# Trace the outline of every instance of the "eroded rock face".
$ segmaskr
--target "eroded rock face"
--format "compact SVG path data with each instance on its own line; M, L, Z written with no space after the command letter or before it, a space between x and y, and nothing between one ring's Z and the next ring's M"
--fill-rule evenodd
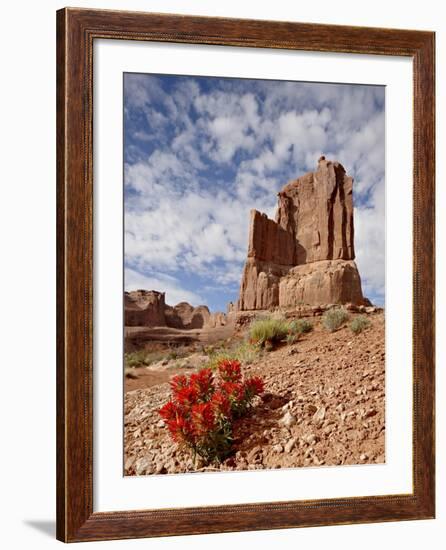
M299 265L320 260L336 259L353 260L355 256L354 249L353 206L352 193L353 179L346 174L342 165L337 162L331 162L322 157L319 161L317 171L309 173L287 184L279 193L278 208L276 216L276 223L293 236L295 256L293 264Z
M226 315L220 312L210 313L208 307L203 305L195 307L186 302L182 302L174 306L170 306L165 303L165 293L151 290L138 290L124 293L125 322L125 326L132 327L167 327L182 330L197 330L225 326L227 322Z
M238 304L238 310L269 309L275 307L292 307L303 304L315 305L325 303L343 303L364 304L364 298L362 294L360 277L355 263L352 186L354 180L347 175L341 164L320 157L317 169L287 184L278 194L278 205L275 222L256 210L251 211L251 217L248 256L243 273Z
M125 326L166 326L165 311L165 293L155 291L138 290L124 293Z
M279 303L284 307L293 307L300 304L362 304L364 301L361 290L361 283L356 264L351 260L323 260L294 267L280 280L279 289Z
M187 330L204 328L207 324L210 318L210 312L207 306L202 306L194 307L186 302L182 302L173 307L167 306L165 314L166 316L166 325L172 328L182 329Z

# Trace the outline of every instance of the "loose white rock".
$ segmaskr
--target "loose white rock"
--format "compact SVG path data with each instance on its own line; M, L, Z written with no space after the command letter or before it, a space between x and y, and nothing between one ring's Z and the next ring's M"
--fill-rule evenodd
M321 406L323 407L318 408L316 412L314 413L313 417L313 421L317 424L322 423L325 417L326 410L325 407Z
M146 457L142 457L135 462L135 467L134 465L136 475L140 475L145 473L147 469L151 464L151 463Z
M279 423L288 428L296 424L298 422L297 421L296 417L291 414L288 410L285 414L279 422Z
M308 444L311 445L312 445L318 441L318 437L314 434L305 434L302 438L303 442Z
M285 452L287 453L291 452L294 447L296 443L296 438L291 438L286 444L284 448Z

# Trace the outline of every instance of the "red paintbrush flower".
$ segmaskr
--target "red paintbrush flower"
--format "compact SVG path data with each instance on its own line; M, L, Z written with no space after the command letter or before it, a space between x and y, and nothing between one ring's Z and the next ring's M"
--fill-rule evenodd
M174 441L180 444L184 444L193 443L194 439L194 431L192 425L190 421L179 415L176 419L170 420L167 424L171 436Z
M259 377L252 377L244 381L245 389L253 395L259 395L264 392L264 384L263 380Z
M189 385L178 390L175 397L177 402L183 409L188 410L197 402L198 398L198 394L197 389Z
M213 394L210 402L216 416L219 417L225 417L229 418L231 414L231 406L230 401L227 395L221 391L217 391Z
M195 435L199 437L207 434L215 429L215 418L214 413L212 407L210 403L198 403L192 406L191 416Z
M187 386L188 386L188 380L186 376L184 375L174 375L170 381L170 386L173 394L175 395L183 388Z
M226 382L231 382L236 383L241 381L241 365L239 361L235 360L221 360L218 365L218 371L221 378Z
M190 386L196 389L199 399L206 401L214 391L213 382L213 372L209 369L203 369L196 373L191 374L190 379Z
M215 460L221 461L231 452L232 444L232 423L234 419L239 418L246 414L252 405L253 398L264 391L264 385L262 379L258 377L252 377L242 381L240 361L226 360L219 362L217 384L211 369L204 369L190 376L178 375L172 378L171 382L172 398L158 412L166 422L172 439L180 445L187 447L193 451L194 455L198 454L207 462Z
M241 383L231 382L223 382L220 388L222 392L226 394L230 400L237 400L242 398L244 393L243 389L243 385Z
M179 412L177 405L171 401L168 401L158 412L161 417L166 421L174 420Z

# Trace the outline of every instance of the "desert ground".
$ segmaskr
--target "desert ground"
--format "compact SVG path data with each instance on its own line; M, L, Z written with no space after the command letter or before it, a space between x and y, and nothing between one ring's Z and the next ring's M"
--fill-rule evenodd
M281 342L269 351L251 346L246 341L249 325L241 326L228 337L229 331L217 333L225 338L217 341L197 330L194 340L184 343L175 338L172 346L161 340L135 352L135 340L130 338L125 380L125 445L124 468L126 475L166 474L192 472L347 465L383 463L385 459L385 372L384 311L378 308L368 308L373 311L366 315L369 325L356 335L351 329L351 321L364 314L350 313L348 320L332 333L323 326L321 315L309 318L313 330L300 336L294 343ZM190 453L173 442L157 410L169 400L171 378L178 373L190 374L210 365L218 355L238 350L244 376L260 376L265 384L264 394L256 398L248 415L235 421L232 454L220 463L205 464L198 459L193 460Z

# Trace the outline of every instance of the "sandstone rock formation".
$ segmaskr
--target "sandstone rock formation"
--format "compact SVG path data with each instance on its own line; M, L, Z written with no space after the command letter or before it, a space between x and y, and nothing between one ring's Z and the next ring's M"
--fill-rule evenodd
M172 307L165 303L165 293L152 290L137 290L124 293L125 326L130 327L168 327L181 330L196 330L219 327L225 325L227 320L225 314L219 312L211 313L207 306L202 305L195 307L186 302L182 302Z
M173 328L188 330L193 329L200 329L204 327L210 316L209 309L205 306L199 306L195 308L187 302L182 302L173 307L167 306L165 311L166 319L166 325Z
M362 293L360 276L355 263L352 186L354 180L348 176L340 163L328 161L321 156L317 169L287 184L278 194L278 207L275 221L255 210L251 211L250 233L247 259L243 273L237 310L256 310L303 305L335 304L350 303L359 305L367 303Z
M124 308L125 326L166 326L165 310L166 308L165 301L165 293L153 291L137 290L130 292L124 292Z

